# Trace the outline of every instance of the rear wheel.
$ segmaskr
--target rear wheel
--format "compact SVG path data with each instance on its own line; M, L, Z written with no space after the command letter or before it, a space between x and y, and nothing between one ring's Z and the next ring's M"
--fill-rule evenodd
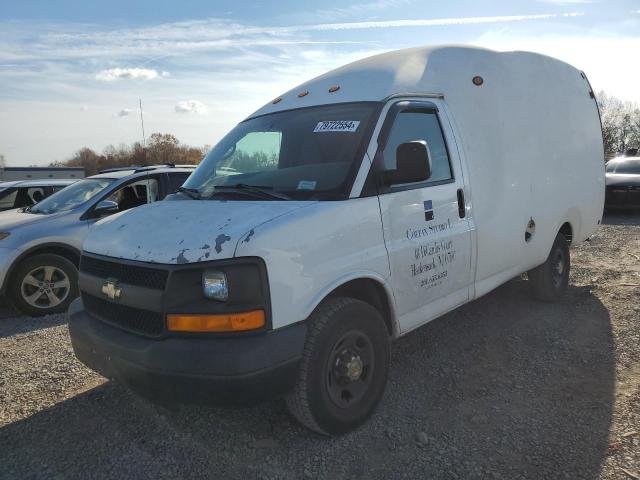
M528 272L529 283L534 297L542 301L551 302L557 301L565 292L568 286L570 267L570 260L569 245L565 237L562 233L558 233L548 257L545 263Z
M9 285L9 293L14 306L24 313L33 316L39 316L66 311L70 303L79 294L77 285L78 275L75 265L64 257L52 254L41 254L28 258L20 263L11 277Z
M286 397L287 406L295 418L308 428L324 435L334 435L344 433L354 429L365 421L375 410L384 392L389 367L389 337L383 318L375 308L364 302L350 298L334 298L326 301L318 307L309 320L309 328L295 389Z

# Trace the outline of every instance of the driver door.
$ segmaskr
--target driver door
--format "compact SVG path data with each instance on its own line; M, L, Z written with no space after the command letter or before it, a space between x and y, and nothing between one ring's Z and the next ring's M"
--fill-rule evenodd
M375 166L387 170L396 169L396 150L400 144L418 140L427 142L432 164L432 174L426 181L382 187L379 197L385 242L389 256L392 282L400 328L404 332L419 326L468 300L471 277L471 234L464 201L464 185L460 161L454 148L450 148L445 140L437 106L430 102L401 101L391 107L382 130Z

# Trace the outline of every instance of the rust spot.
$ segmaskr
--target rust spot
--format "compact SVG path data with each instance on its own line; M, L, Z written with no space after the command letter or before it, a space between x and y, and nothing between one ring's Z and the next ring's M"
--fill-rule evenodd
M243 241L243 243L248 243L253 235L255 234L254 229L252 229Z
M185 249L181 251L180 251L176 259L176 260L178 264L182 264L189 263L187 259L185 258L184 253L189 249Z
M222 245L227 241L232 240L230 239L232 238L225 234L219 234L215 241L215 249L217 253L220 253L222 249Z

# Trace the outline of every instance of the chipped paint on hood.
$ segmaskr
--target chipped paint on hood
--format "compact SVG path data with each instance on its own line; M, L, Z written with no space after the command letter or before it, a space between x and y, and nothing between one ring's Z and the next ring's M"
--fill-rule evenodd
M92 227L83 245L83 249L88 252L118 258L166 264L181 264L229 258L233 257L239 239L259 225L316 202L277 201L248 201L187 200L178 202L164 201L140 207L103 220Z

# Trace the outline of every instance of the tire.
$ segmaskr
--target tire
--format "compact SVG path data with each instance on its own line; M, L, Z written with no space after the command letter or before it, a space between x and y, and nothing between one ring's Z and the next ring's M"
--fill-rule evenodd
M548 257L545 263L529 271L528 274L529 284L533 295L536 299L547 302L555 302L564 294L568 286L570 267L570 258L569 245L565 237L562 233L558 233Z
M390 342L388 332L381 314L372 306L362 301L351 298L334 298L323 302L309 318L309 326L295 388L285 398L289 411L303 425L316 432L329 436L346 433L356 428L368 419L375 410L384 392L388 375Z
M24 260L19 264L11 276L8 287L10 299L17 309L30 316L39 316L66 311L71 301L78 296L78 274L76 266L66 258L53 254L39 254Z

